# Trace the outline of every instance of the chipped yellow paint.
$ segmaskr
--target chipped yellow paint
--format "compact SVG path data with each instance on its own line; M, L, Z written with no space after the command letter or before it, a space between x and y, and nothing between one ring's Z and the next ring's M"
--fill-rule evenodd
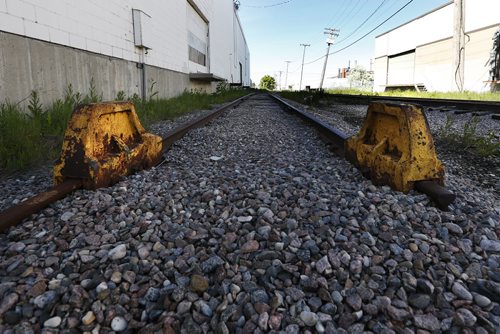
M154 166L160 161L163 148L162 138L152 134L146 133L137 116L134 105L130 102L122 102L114 103L110 102L86 105L76 108L72 115L65 133L61 156L54 166L54 181L56 185L61 183L68 179L82 179L85 188L92 189L107 186L116 182L121 178L135 171Z
M370 104L363 126L358 134L348 139L345 146L346 158L360 168L364 173L368 173L375 184L386 184L399 191L408 192L416 181L433 180L441 184L444 182L444 167L437 157L434 144L424 112L420 106L379 101Z

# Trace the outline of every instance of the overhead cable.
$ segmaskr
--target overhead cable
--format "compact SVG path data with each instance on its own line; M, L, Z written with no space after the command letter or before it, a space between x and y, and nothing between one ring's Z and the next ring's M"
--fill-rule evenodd
M397 11L394 13L381 23L367 33L350 44L334 52L327 54L329 55L333 55L338 53L352 46L360 41L369 35L389 20L400 12L415 0L410 0L402 7ZM326 55L305 64L306 65L314 63L326 57Z
M383 0L379 6L362 22L359 26L348 35L342 39L341 39L334 44L335 45L341 43L346 40L353 35L362 27L363 27L366 22L377 13L380 8L385 4L387 0Z
M267 8L274 7L286 4L291 2L293 0L286 0L281 2L269 5L263 5L259 6L255 5L250 5L240 4L240 6L254 8Z

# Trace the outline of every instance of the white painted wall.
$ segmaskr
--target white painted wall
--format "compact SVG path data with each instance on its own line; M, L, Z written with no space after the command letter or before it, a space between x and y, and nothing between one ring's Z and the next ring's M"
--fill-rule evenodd
M188 59L186 10L189 5L187 0L87 0L83 1L65 0L0 0L0 31L3 31L122 59L136 62L140 61L141 50L134 46L132 8L141 10L151 17L147 32L153 35L146 37L151 45L144 59L146 64L185 73L201 70L197 66L193 66ZM231 0L192 0L209 21L210 43L209 50L210 72L230 80L229 63L229 50L236 50L236 54L249 54L248 49ZM235 29L227 29L236 23ZM245 83L251 82L248 76Z
M382 58L411 50L415 50L415 60L414 84L425 83L427 90L447 91L454 90L456 86L453 79L453 52L451 40L453 36L454 4L450 3L436 10L376 37L375 48L375 57L380 60L380 64L375 66L375 91L384 91L387 73L384 69ZM500 0L465 0L465 32L469 35L470 41L466 35L465 80L464 88L468 90L481 91L488 90L488 71L485 66L492 44L491 39L496 28L486 28L491 26L500 25ZM399 76L399 73L392 73L389 67L389 77ZM482 28L484 31L475 31Z
M222 9L214 12L214 20L210 26L210 44L212 59L212 63L211 72L220 77L227 78L230 83L239 83L239 61L243 64L244 69L243 74L243 84L249 86L250 84L250 54L243 31L236 12L234 11L234 7L232 1L221 3L217 5Z
M407 51L414 49L418 46L452 36L453 32L453 5L451 4L418 19L410 22L376 38L375 49L375 58L387 55L392 55ZM473 0L476 1L484 1L482 0Z

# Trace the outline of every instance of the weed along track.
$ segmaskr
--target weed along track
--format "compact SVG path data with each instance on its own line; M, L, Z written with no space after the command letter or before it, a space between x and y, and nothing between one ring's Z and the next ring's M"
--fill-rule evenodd
M376 186L351 164L331 151L343 149L331 138L324 142L325 130L320 134L298 117L285 111L268 95L258 94L229 109L206 126L194 129L171 145L164 155L165 161L156 167L138 172L109 187L95 190L77 190L0 235L0 332L16 328L37 332L54 325L69 332L125 330L147 333L158 332L288 332L389 332L423 329L432 332L469 327L481 332L494 332L499 324L500 283L499 198L493 190L480 188L457 175L446 180L447 187L458 196L447 212L439 210L427 196L413 190L406 194L384 186Z

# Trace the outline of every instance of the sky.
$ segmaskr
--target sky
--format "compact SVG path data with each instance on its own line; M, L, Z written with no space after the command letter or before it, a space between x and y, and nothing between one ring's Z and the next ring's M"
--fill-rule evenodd
M286 74L286 61L290 61L288 73L287 86L293 85L293 89L298 89L299 85L302 59L304 48L299 44L311 44L306 49L302 87L309 85L314 88L319 86L324 60L327 46L324 28L333 28L341 30L335 42L331 47L330 53L347 46L369 32L409 2L411 3L389 20L357 43L336 54L329 56L324 87L328 88L328 78L337 76L339 68L348 67L350 60L351 68L356 64L370 70L370 60L373 60L376 36L413 19L450 1L448 0L378 0L239 0L240 4L238 12L250 51L251 80L258 85L262 77L267 74L275 77L278 85L281 71L281 86L285 88Z

